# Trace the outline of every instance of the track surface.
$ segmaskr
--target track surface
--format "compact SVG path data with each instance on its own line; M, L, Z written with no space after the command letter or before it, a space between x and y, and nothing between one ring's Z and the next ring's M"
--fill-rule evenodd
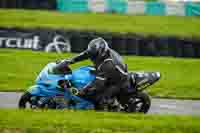
M200 101L194 100L183 100L165 99L152 99L152 104L149 113L154 114L171 114L188 115L200 115ZM23 93L9 92L0 92L0 108L17 108L17 104L19 99L22 94Z

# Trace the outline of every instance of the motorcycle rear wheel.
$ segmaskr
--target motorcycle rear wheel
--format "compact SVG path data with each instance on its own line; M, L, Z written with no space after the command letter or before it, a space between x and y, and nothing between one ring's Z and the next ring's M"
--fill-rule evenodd
M132 96L129 98L128 109L127 107L127 112L134 112L147 113L149 111L151 104L151 99L149 95L145 92L137 92L137 95Z

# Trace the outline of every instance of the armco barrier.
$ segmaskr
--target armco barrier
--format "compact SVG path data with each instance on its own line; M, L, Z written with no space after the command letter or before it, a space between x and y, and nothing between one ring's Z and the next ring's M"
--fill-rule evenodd
M192 45L194 49L195 57L200 58L200 48L199 44L200 44L199 42L200 41L194 38L192 40Z
M6 8L6 0L1 0L0 3L0 8Z
M169 44L168 46L167 38L163 37L157 38L157 36L154 40L155 47L156 51L156 55L159 56L170 56L169 49Z
M140 55L139 46L140 45L139 42L139 35L133 34L127 34L126 41L126 54L133 55Z
M119 35L113 34L112 37L112 41L111 45L112 43L112 48L116 50L122 54L126 54L127 53L126 48L127 47L126 42L126 35L121 34L123 35Z
M199 43L200 45L199 40L200 39L193 38L192 41L192 45L194 49L195 57L200 58L200 48Z
M149 36L144 38L140 41L144 42L143 50L144 48L143 52L145 56L157 56L158 54L158 52L156 46L156 40L157 38L153 36Z
M194 57L195 55L194 48L192 44L192 40L186 39L182 39L184 40L181 40L182 47L183 57Z
M0 0L0 8L16 8L31 9L56 9L57 5L56 7L57 3L56 0Z
M92 40L94 37L93 33L88 32L84 34L85 33L80 32L76 32L72 34L71 33L70 42L72 47L72 51L75 52L81 52L85 50L86 48L87 50L87 46L91 39Z
M166 42L168 45L169 54L172 56L177 57L181 57L182 53L181 50L182 52L181 48L182 50L180 43L179 38L173 37L174 36L171 36L167 37L167 42Z
M70 42L72 45L72 49L70 49L74 52L80 52L84 50L84 46L83 48L84 43L82 42L85 42L81 39L83 39L83 37L80 33L76 33L72 35L71 34ZM82 45L79 44L83 43L82 44Z
M125 34L109 33L110 32L102 33L91 31L77 31L58 29L50 29L42 28L32 29L10 28L0 28L0 48L9 48L28 49L44 51L51 51L64 52L66 51L71 52L75 52L79 53L83 51L87 48L88 43L94 38L98 37L102 37L108 42L109 46L117 51L121 54L137 55L148 56L168 56L181 57L200 58L200 38L187 38L172 36L155 36L151 35L147 36L146 35L129 33Z
M0 3L1 4L2 2L2 6L0 7L7 8L13 8L17 7L17 0L9 0L11 1L7 0L2 0Z

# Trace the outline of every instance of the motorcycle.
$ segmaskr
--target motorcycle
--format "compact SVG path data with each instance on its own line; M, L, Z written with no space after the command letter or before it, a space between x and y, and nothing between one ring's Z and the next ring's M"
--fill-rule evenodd
M93 109L97 110L97 109L94 103L83 98L78 96L80 90L85 86L94 80L95 80L95 68L91 66L84 66L72 71L69 67L69 73L64 75L51 74L51 69L57 63L48 63L40 73L36 79L36 84L28 89L21 97L18 104L19 108L28 108L26 107L35 108L40 108L61 109L65 108L70 109ZM131 87L127 89L130 91L126 94L120 93L116 95L114 100L116 104L120 104L120 111L127 112L140 112L147 113L151 105L151 98L144 90L148 87L152 85L160 79L160 72L130 72L128 74L130 78ZM108 108L108 111L115 111L111 108Z

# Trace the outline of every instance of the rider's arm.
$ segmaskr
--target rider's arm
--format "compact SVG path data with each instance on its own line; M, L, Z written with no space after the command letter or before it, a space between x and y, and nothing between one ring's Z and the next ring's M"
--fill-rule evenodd
M65 59L58 62L57 61L57 65L53 67L52 72L55 74L64 74L69 72L70 71L66 68L70 68L68 66L71 64L73 64L80 61L87 59L88 59L89 55L87 50L85 51L83 51L83 52L76 56L71 59Z
M67 66L69 66L69 60L62 60L58 62L57 62L55 66L53 66L51 70L49 72L53 74L67 74L71 73L71 69Z
M72 58L70 64L73 64L80 61L85 60L89 58L89 54L88 50L86 50L84 51L78 55Z

